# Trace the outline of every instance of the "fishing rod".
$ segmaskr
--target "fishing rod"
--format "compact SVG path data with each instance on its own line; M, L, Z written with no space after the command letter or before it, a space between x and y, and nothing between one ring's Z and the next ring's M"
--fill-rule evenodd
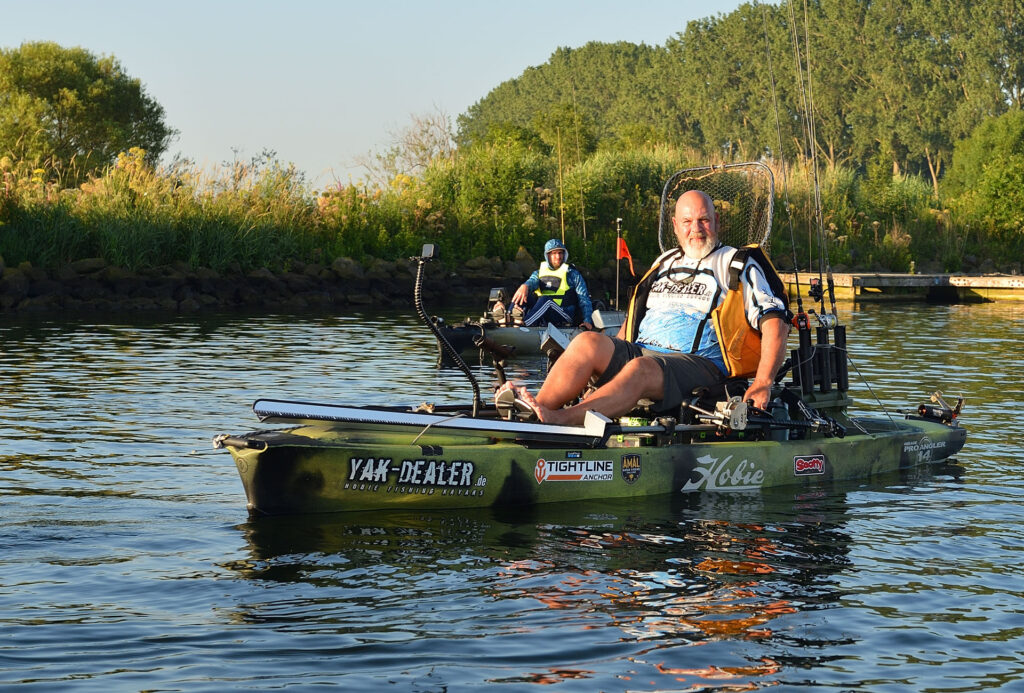
M572 87L573 105L573 117L577 158L577 166L582 166L581 150L579 132L579 117L577 113L576 98L575 80L573 77L570 81ZM582 231L582 235L585 245L587 240L585 207L583 186L581 178L579 190L580 194L581 217Z
M794 8L794 0L788 3L796 72L802 101L805 145L808 152L813 184L814 202L813 220L817 231L818 245L818 284L812 286L809 294L819 305L819 320L826 315L824 297L826 290L831 304L831 318L824 317L825 327L833 327L838 321L834 292L834 281L827 251L827 245L824 227L818 167L816 131L813 100L813 87L811 77L811 57L809 35L809 12L806 0L804 0L804 33L805 57L801 56L798 24ZM821 276L823 267L825 271L825 277Z
M804 102L804 118L806 125L806 134L812 172L815 207L814 213L819 249L819 279L816 291L816 299L819 303L818 322L814 354L820 374L820 387L823 392L829 391L833 377L840 389L845 391L848 387L846 327L839 324L835 300L834 281L827 251L827 239L824 228L817 153L817 145L811 72L811 55L809 35L809 25L810 21L807 0L804 0L804 44L806 48L805 68L801 72L795 15L793 11L794 0L789 2L800 86ZM824 295L827 291L831 312L825 313ZM821 285L821 271L824 267L826 275L826 285ZM834 347L829 344L829 329L833 333Z
M619 256L619 245L621 242L621 226L622 218L616 218L616 277L615 281L616 287L614 309L619 310L620 271L621 259Z
M808 290L808 296L820 307L816 314L815 339L812 345L810 315L804 311L791 207L788 192L788 177L783 150L781 124L768 29L767 7L762 6L762 13L767 60L783 178L784 202L790 234L796 283L797 311L793 321L797 329L799 346L790 354L794 372L804 394L811 394L816 384L822 392L830 391L834 382L839 391L848 390L847 346L845 326L839 324L834 295L834 282L826 251L813 113L813 99L810 80L809 20L805 4L805 26L804 39L808 47L806 71L801 58L800 43L792 0L789 4L790 28L803 111L803 130L811 168L814 194L814 214L811 228L817 227L819 257L818 262L819 271L817 281L812 278ZM831 305L831 312L826 312L824 298L826 285ZM809 263L813 264L813 243L809 243ZM827 267L827 281L823 284L822 267ZM830 344L829 331L832 331L834 344Z
M804 310L800 279L800 272L796 249L795 234L788 190L788 177L783 148L783 142L774 71L771 56L771 48L768 31L767 7L762 5L762 11L767 63L769 74L779 149L779 157L782 171L784 204L789 230L796 288L797 312L794 317L793 321L798 333L799 348L795 350L791 358L796 379L801 383L804 394L809 394L813 387L814 377L812 366L813 353L810 338L810 327L808 315ZM810 297L814 296L812 286Z
M830 300L831 314L838 324L838 318L836 307L833 276L827 249L827 237L824 232L824 227L819 179L818 178L816 124L814 116L811 57L809 34L809 12L807 0L804 0L804 28L806 52L806 75L809 110L807 114L811 139L812 165L815 185L816 217L819 233L821 261L826 271L827 291Z
M783 142L780 117L770 43L768 33L767 7L762 4L762 12L767 61L777 133L779 158L782 173L784 205L789 231L796 289L796 297L798 309L798 315L805 315L803 308L803 299L801 290L799 265L796 250L795 235L788 191L788 176L783 147Z

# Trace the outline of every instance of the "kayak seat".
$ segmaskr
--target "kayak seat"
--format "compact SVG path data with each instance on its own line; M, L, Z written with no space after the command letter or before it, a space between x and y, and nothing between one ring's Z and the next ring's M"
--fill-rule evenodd
M705 410L713 411L717 402L727 400L734 396L742 396L749 386L749 382L744 378L730 378L710 387L698 387L692 394L692 398L687 402ZM694 423L695 412L687 407L680 407L675 409L657 410L653 408L653 403L649 400L642 400L638 403L637 414L651 419L663 416L675 417L680 423Z
M713 411L717 402L725 401L735 396L742 396L749 386L748 380L744 378L730 378L710 387L699 387L694 392L690 403L704 410ZM681 423L693 423L694 411L687 408L681 408L681 411L674 414Z
M710 388L700 388L693 394L701 399L708 400L713 403L719 401L726 400L734 396L742 396L746 391L750 384L746 378L731 378L723 381L717 385Z

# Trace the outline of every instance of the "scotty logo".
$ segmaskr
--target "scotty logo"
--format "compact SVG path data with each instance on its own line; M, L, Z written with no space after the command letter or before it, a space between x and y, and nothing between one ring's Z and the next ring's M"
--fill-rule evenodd
M798 456L794 457L794 474L799 476L802 475L817 475L824 474L825 468L825 455L818 455Z

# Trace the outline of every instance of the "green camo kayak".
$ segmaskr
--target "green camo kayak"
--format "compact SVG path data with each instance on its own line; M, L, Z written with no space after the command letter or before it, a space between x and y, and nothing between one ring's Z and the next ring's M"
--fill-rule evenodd
M288 424L287 428L216 437L215 445L232 453L252 512L268 514L423 508L435 509L517 505L667 494L747 491L780 486L817 487L835 480L866 478L948 458L962 448L967 434L954 417L906 414L901 418L847 418L843 412L849 401L843 393L836 392L809 397L813 413L829 410L837 417L806 420L749 417L737 431L735 418L704 416L697 422L681 424L672 419L610 421L593 413L584 427L571 427L503 420L490 408L473 417L466 407L433 408L433 412L268 400L257 400L253 409L263 422ZM833 433L842 428L848 429L842 437Z

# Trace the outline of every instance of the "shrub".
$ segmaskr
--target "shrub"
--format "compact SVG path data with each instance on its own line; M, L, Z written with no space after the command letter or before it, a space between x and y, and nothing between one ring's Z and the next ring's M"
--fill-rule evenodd
M951 198L952 206L966 219L977 225L999 232L1021 232L1024 228L1024 111L1014 110L982 122L969 137L956 145L950 170L943 184L943 189Z

